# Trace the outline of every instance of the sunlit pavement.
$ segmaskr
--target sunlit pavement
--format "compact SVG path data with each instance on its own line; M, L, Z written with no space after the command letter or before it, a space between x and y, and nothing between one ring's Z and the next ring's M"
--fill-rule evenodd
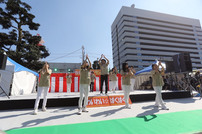
M40 108L39 111L37 115L32 115L33 109L31 109L0 111L0 129L2 130L6 130L19 128L30 127L43 126L56 125L67 124L80 123L97 121L106 120L117 119L131 117L141 116L155 114L160 114L173 112L194 110L201 109L202 109L202 100L198 97L194 97L196 98L175 99L165 100L166 104L166 106L170 109L168 110L161 110L161 108L154 107L154 102L133 103L131 107L131 109L125 109L124 106L99 107L95 108L88 108L89 112L87 113L83 113L80 115L77 114L77 107L64 107L52 108L48 108L46 112L42 112Z

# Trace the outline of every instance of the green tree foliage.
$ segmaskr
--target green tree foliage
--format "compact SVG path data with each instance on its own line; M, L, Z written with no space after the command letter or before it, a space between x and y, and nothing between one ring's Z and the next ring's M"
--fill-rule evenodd
M6 52L9 57L17 62L22 65L34 70L37 70L41 68L43 63L38 60L45 58L50 55L48 51L45 46L39 46L37 45L41 39L41 37L39 36L33 35L28 31L34 30L38 30L38 29L40 25L39 23L32 22L35 17L34 15L30 13L31 7L31 6L26 3L21 1L22 0L0 0L0 24L3 30L7 32L0 32L0 53Z

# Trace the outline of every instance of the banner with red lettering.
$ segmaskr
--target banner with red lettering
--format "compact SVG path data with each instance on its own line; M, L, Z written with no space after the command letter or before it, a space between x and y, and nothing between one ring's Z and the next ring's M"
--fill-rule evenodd
M125 105L124 95L118 95L114 96L98 96L88 97L88 103L87 107L99 107L112 106L121 105ZM132 103L130 99L129 97L129 104L133 104Z

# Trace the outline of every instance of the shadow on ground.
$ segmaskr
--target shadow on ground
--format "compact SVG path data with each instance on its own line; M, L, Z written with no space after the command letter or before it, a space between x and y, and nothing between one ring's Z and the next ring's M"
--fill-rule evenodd
M27 127L32 127L37 125L51 120L55 120L58 119L63 118L77 114L77 111L76 113L68 114L61 115L48 117L49 118L44 118L40 119L30 120L22 123L22 125L20 127L12 128L9 130L15 129Z
M106 117L116 113L117 112L123 109L124 109L124 107L120 107L120 108L109 110L108 110L101 112L91 115L93 117L103 116Z
M145 106L141 108L147 110L145 111L144 112L137 115L137 118L143 118L145 122L151 121L152 120L158 117L157 116L157 115L154 114L160 111L159 110L158 107L154 107L154 105L148 105L150 106Z

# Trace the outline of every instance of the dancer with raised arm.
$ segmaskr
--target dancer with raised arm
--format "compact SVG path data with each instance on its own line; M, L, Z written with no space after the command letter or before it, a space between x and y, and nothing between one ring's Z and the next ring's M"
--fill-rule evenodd
M90 75L91 63L88 57L88 55L86 55L86 59L81 66L80 73L80 96L78 104L78 112L79 116L82 112L89 112L86 109L86 107L88 103L88 96L90 85L89 87L90 83ZM82 104L83 100L84 97L84 104Z
M50 85L50 76L52 72L52 71L53 70L49 69L49 65L46 61L43 67L40 71L40 79L38 87L37 96L36 101L35 99L34 113L32 114L36 115L38 112L38 107L40 99L40 98L42 91L44 92L44 96L43 101L42 111L46 111L47 96Z
M133 73L131 69L129 69L128 64L129 63L123 63L122 65L122 69L121 73L122 77L122 88L124 92L125 107L126 108L130 109L131 107L129 104L129 96L131 88L131 85L130 80L133 75Z
M152 69L151 73L152 77L152 85L156 93L155 104L156 107L159 107L161 104L162 109L165 110L169 110L165 105L163 101L161 91L162 91L162 87L164 84L163 80L162 75L164 75L164 68L161 63L161 61L159 61L158 65L154 64L152 64ZM159 70L159 66L161 66L161 71Z
M103 88L103 84L105 81L105 93L107 96L108 86L108 69L109 61L102 53L100 60L99 58L99 63L101 70L101 80L100 91L101 89L100 93L102 96Z

